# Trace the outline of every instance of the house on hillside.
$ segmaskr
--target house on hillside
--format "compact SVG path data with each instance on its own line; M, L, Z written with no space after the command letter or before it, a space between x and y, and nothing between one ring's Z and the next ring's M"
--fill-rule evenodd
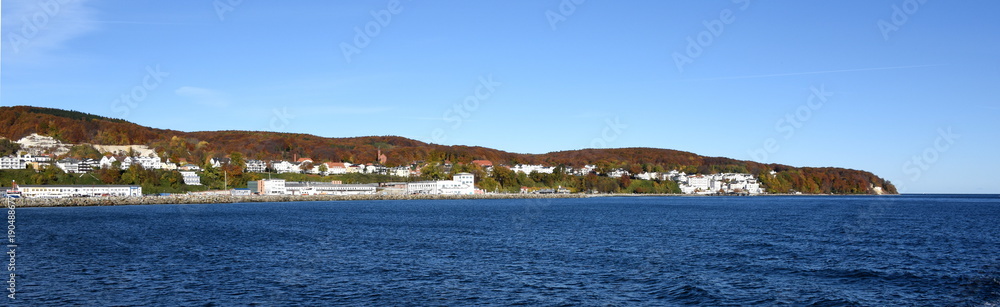
M178 170L185 171L200 171L202 170L201 167L194 164L187 163L178 167Z
M162 162L159 157L153 156L149 156L145 157L137 157L133 159L134 163L138 163L145 169L154 170L158 170L163 168Z
M294 173L299 172L298 165L287 161L271 161L271 168L277 173Z
M261 173L266 172L267 167L267 163L261 160L247 160L246 163L246 172L255 173Z
M84 158L86 159L81 160L78 167L78 171L81 173L89 173L94 171L94 169L100 168L100 165L98 160L88 158Z
M324 164L327 166L327 170L326 175L333 175L346 174L348 171L349 163L344 163L342 162L338 163L332 162L328 162Z
M180 171L181 174L186 185L201 185L200 181L200 177L196 172L192 171Z
M0 169L25 169L26 165L25 161L19 156L8 156L6 157L0 157Z
M111 155L107 155L103 157L102 157L99 163L100 168L105 169L111 169L113 165L114 162L119 162L118 160L115 156Z
M80 160L75 159L71 158L66 158L56 162L55 165L61 169L66 173L79 173Z

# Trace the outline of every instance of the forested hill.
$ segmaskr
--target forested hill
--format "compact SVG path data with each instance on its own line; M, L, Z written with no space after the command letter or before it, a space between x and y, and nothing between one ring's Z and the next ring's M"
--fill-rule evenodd
M553 152L542 154L518 154L490 148L470 146L444 146L396 136L375 136L340 138L331 138L302 134L250 131L221 131L187 132L145 127L126 121L73 111L26 106L0 107L0 137L16 140L34 133L53 137L65 143L115 145L148 145L164 156L176 161L183 159L200 162L238 152L251 159L274 160L281 159L290 160L294 157L308 157L316 161L345 161L355 163L369 163L377 161L378 148L388 157L387 166L409 165L414 162L449 161L455 163L468 163L477 159L489 160L498 165L527 164L563 165L576 167L588 164L597 165L599 170L625 169L634 174L645 171L667 171L675 169L690 173L738 172L758 175L769 191L776 192L800 191L805 193L864 194L874 193L872 187L882 187L884 193L896 194L893 184L869 172L838 168L799 168L776 164L767 164L717 157L705 157L690 152L651 148L590 149ZM772 170L777 172L775 176L768 175Z

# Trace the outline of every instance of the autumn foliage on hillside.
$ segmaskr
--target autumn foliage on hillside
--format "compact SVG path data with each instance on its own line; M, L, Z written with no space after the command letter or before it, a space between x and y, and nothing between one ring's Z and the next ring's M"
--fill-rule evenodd
M390 158L384 163L388 166L408 165L420 161L449 161L453 163L467 164L476 159L490 160L497 164L539 164L578 167L585 165L597 165L599 172L621 168L633 173L679 170L690 174L732 172L758 175L769 192L784 193L795 191L806 193L873 194L873 187L882 187L885 193L896 194L895 186L869 172L838 168L799 168L776 164L765 164L719 157L705 157L693 153L666 149L646 148L589 149L555 152L543 154L518 154L484 147L436 145L397 136L376 136L341 138L329 138L312 135L253 131L232 131L186 132L145 127L127 121L72 111L24 106L0 107L0 137L16 140L33 133L50 136L66 143L116 145L149 145L164 157L176 162L181 159L200 164L208 159L238 153L249 159L274 160L290 160L296 157L308 157L316 161L342 161L356 163L371 163L376 161L379 149Z

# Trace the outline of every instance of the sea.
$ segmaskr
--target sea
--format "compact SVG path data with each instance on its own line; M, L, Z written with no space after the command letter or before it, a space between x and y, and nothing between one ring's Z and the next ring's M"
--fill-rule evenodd
M48 306L232 306L459 306L482 305L576 306L664 306L687 305L722 306L997 306L1000 302L1000 195L902 195L896 196L630 197L602 197L569 199L356 201L42 208L16 208L16 299L3 298L1 305Z

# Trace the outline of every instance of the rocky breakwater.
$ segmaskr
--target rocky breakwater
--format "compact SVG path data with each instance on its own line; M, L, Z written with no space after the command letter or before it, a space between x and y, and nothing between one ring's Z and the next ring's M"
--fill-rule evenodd
M361 195L273 195L261 196L257 195L245 196L218 195L183 195L128 197L93 197L71 198L25 198L18 201L18 207L56 207L89 206L147 205L162 204L200 204L223 203L270 202L332 201L387 200L411 200L422 199L426 200L447 199L516 199L539 198L580 198L588 196L581 194L549 194L545 195L533 194L489 194L467 195L414 195L392 194L365 194Z

